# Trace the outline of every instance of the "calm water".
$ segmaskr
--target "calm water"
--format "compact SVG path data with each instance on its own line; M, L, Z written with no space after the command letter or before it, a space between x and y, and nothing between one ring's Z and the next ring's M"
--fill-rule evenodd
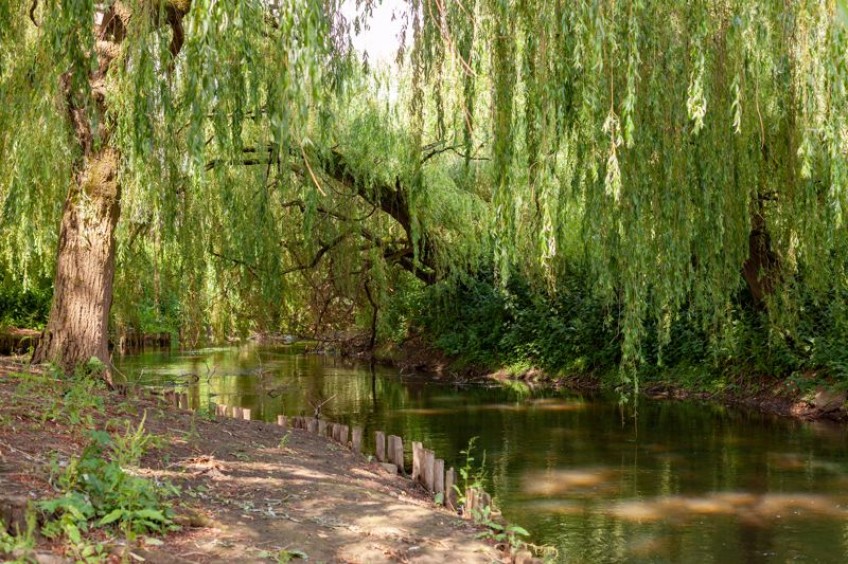
M191 407L220 403L252 408L254 417L274 422L277 414L312 414L312 405L329 400L321 410L325 419L364 426L369 438L375 429L422 441L450 464L461 465L460 453L476 435L480 452L485 451L490 486L506 518L530 530L534 542L556 546L563 562L845 562L848 554L848 427L787 421L701 403L642 401L637 421L621 410L615 401L601 397L515 388L459 387L435 383L390 369L351 365L337 359L299 355L284 348L245 347L184 353L148 353L124 359L119 368L131 377L152 384L174 383L190 392Z

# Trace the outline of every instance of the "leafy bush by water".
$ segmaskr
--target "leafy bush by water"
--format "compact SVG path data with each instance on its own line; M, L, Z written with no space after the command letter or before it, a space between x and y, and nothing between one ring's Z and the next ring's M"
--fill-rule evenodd
M406 300L419 311L405 315L416 320L431 342L463 364L490 370L510 368L516 373L536 366L553 375L599 374L611 378L611 384L618 385L622 340L619 309L595 295L589 275L576 269L562 278L554 293L531 287L515 275L506 289L498 288L491 277L483 276L457 283L447 283L424 290L419 301ZM685 387L712 391L755 377L799 378L801 374L816 374L835 386L848 386L848 316L842 308L843 299L821 301L801 292L780 299L794 300L791 308L755 308L743 289L721 320L711 319L688 303L662 320L649 319L641 346L636 376L644 383L655 381L675 383ZM772 313L792 309L792 315Z

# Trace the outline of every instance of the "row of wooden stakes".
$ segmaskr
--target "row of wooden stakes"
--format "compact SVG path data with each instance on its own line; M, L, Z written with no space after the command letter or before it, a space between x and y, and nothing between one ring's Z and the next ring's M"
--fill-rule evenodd
M436 457L434 451L424 448L423 442L411 441L412 461L411 473L406 472L404 440L396 435L387 435L381 431L375 431L375 458L388 471L410 477L414 481L420 484L429 492L437 496L441 503L452 510L462 509L463 516L471 517L475 511L482 511L492 503L492 497L480 488L467 488L465 492L465 508L460 508L457 501L456 472L453 468L445 469L445 461ZM300 429L331 439L358 454L363 454L363 429L310 417L277 415L277 424L287 431L290 425L292 429ZM250 409L246 408L216 404L215 409L216 416L247 420L251 420L252 414ZM180 409L189 409L188 394L166 391L164 395L166 402Z

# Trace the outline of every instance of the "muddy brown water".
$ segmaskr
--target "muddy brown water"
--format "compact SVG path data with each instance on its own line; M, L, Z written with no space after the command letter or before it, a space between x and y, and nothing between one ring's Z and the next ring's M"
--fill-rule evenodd
M254 417L273 422L278 414L310 415L321 402L323 419L363 426L369 439L376 429L423 442L456 468L464 465L462 452L475 436L475 467L485 458L486 481L505 517L531 531L530 541L557 547L562 562L848 562L848 427L824 423L804 423L698 402L640 401L637 418L613 398L552 391L533 391L518 383L510 388L440 384L420 375L400 374L394 369L347 363L337 358L298 354L297 347L248 347L184 352L151 352L123 358L118 367L129 377L149 385L174 385L189 392L191 405L203 409L212 403L250 407Z

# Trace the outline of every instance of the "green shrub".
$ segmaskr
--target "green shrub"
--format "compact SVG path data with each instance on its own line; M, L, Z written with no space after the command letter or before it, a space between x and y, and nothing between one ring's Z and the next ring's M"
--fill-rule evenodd
M123 469L117 460L130 460L138 455L137 444L128 452L115 444L106 432L95 431L80 457L72 459L65 470L60 473L56 484L63 495L54 499L40 502L37 507L48 516L53 518L43 529L44 534L50 537L65 535L74 543L80 543L82 533L94 527L116 527L128 535L148 533L161 533L175 528L170 509L162 500L166 495L175 493L175 489L168 486L159 486L146 479L131 475Z

